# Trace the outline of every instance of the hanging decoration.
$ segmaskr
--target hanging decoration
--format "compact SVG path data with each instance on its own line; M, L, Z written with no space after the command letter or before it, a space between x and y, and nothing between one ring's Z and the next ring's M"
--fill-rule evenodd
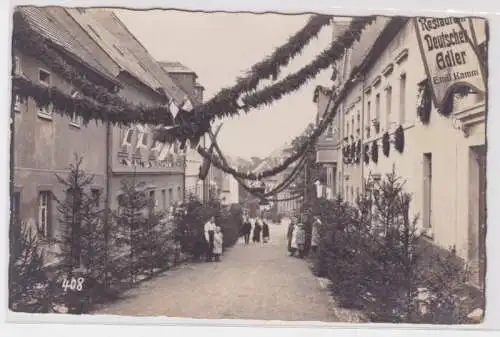
M356 142L355 144L354 140L350 146L350 161L352 164L356 163L356 155L357 151L356 146Z
M256 89L261 80L271 78L276 81L280 67L287 66L290 62L311 40L317 36L322 28L330 23L332 17L325 15L316 15L311 17L307 23L302 29L292 36L289 39L285 44L279 47L267 58L251 67L246 76L238 79L236 85L231 88L225 88L221 90L204 105L209 106L225 105L230 101L235 101L242 93L251 91Z
M419 83L418 87L417 100L417 114L421 122L425 125L429 124L430 119L430 115L432 107L432 95L430 85L427 79Z
M373 141L371 149L371 158L374 163L377 163L378 161L378 156L379 152L378 145L377 141Z
M342 155L344 164L349 164L349 154L350 156L349 144L347 144L343 146L342 151Z
M370 159L369 152L369 146L370 145L366 144L364 146L364 160L365 164L369 164Z
M388 132L387 131L383 134L382 141L382 146L383 154L387 157L389 156L390 150L390 137Z
M150 114L164 115L160 120L170 121L170 126L172 123L172 117L168 107L161 105L146 107L142 105L137 105L120 97L117 94L110 92L110 89L89 80L79 71L65 60L55 49L50 47L49 41L37 32L31 28L23 13L16 11L13 16L13 47L19 50L25 54L39 60L73 86L77 88L82 95L95 101L94 107L106 106L106 110L123 111L130 116L123 116L127 120L131 120L138 119L144 122L147 120L155 120L154 116L150 116ZM17 83L17 88L29 97L35 98L28 94L32 93L36 96L36 92L32 92L33 88L36 84L31 83L27 80ZM70 97L66 100L69 105L77 105L79 98L72 98ZM113 123L126 125L131 123L127 121L122 122L117 118ZM50 103L54 103L50 98ZM57 90L55 87L51 90ZM159 121L154 124L160 124ZM99 115L96 111L94 114Z
M361 151L361 140L358 140L356 144L356 162L358 165L361 161L362 154Z
M205 103L193 109L193 115L201 119L206 123L210 123L216 118L221 118L239 115L239 110L241 109L247 112L254 108L258 108L264 105L269 105L285 96L297 90L301 87L309 80L313 78L322 70L331 66L331 64L343 57L345 51L351 47L355 41L358 41L364 28L373 21L376 17L357 17L352 20L347 30L313 61L295 73L289 75L282 80L264 88L261 90L247 95L243 97L239 97L242 92L242 87L237 84L235 87L224 89L216 95L217 99L212 99ZM197 133L204 133L205 129L201 127L197 129ZM243 104L239 104L240 100Z
M22 100L26 100L28 97L32 98L39 107L46 107L50 105L54 111L62 116L71 117L74 111L81 117L85 126L92 120L104 122L108 121L114 125L120 125L145 124L156 125L160 124L173 126L173 121L170 114L160 107L130 106L118 106L105 104L101 104L86 96L81 96L73 97L69 94L54 86L50 87L35 83L24 77L17 76L13 78L13 90Z
M405 144L404 130L402 126L401 125L396 129L395 134L395 148L398 152L403 153Z
M239 94L256 89L257 83L255 78L267 78L276 72L276 66L288 64L290 58L298 53L306 42L297 42L302 38L315 35L314 31L329 22L330 17L324 16L315 19L308 29L309 33L302 33L297 37L291 39L287 44L276 51L273 57L253 67L251 72L251 76L241 80L232 88L223 90L212 99L206 103L196 107L191 111L191 118L178 126L178 133L184 143L187 137L192 142L206 132L211 121L217 118L221 118L237 114L240 107L247 111L265 104L269 104L287 94L298 89L307 81L342 57L346 49L351 47L353 43L359 39L365 26L373 21L375 17L361 17L353 19L348 29L326 50L317 57L314 61L297 72L276 83L241 99ZM136 105L126 101L103 87L89 81L71 66L54 50L49 48L44 38L31 29L21 13L16 12L14 41L15 47L40 59L66 80L77 88L82 94L91 98L100 104L113 106L115 111L127 111L130 116L122 116L124 120L118 119L114 122L126 124L131 120L145 123L156 118L148 115L148 111L155 111L159 114L169 115L168 119L171 126L173 117L168 106L146 107ZM28 83L20 82L17 89L26 93L30 91L19 87ZM242 101L245 106L241 107L238 101ZM102 115L95 111L92 115ZM109 117L103 114L102 118ZM159 133L163 132L160 128Z

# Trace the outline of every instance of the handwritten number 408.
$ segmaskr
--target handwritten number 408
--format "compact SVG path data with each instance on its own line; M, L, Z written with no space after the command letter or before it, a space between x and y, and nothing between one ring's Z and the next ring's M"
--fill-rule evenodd
M73 277L69 280L65 278L62 283L62 288L66 291L67 291L69 287L70 290L82 291L83 289L83 285L84 281L85 281L83 277L80 277L76 279Z

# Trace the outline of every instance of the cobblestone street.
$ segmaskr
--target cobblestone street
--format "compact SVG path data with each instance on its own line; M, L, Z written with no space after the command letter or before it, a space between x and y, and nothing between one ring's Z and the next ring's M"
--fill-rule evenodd
M220 263L201 263L187 264L144 283L138 287L127 292L122 300L111 304L94 312L96 314L104 314L138 316L159 316L200 318L215 319L240 319L332 322L336 320L330 307L327 291L321 287L319 282L312 274L304 260L288 257L286 249L286 227L279 225L270 225L271 240L268 244L250 244L246 247L241 240L232 248L226 252Z

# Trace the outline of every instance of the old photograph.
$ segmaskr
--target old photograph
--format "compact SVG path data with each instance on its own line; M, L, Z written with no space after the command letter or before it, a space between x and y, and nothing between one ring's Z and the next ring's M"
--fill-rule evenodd
M325 13L282 13L185 11L174 9L147 9L19 6L12 9L11 132L8 310L12 313L95 315L338 323L481 324L485 313L486 241L486 129L488 94L488 20L480 17L419 17L368 15L339 16Z

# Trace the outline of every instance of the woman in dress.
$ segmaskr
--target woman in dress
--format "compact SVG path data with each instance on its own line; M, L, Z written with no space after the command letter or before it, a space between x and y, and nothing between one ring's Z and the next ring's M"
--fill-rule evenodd
M223 251L223 235L219 226L217 226L214 235L214 239L213 252L215 259L216 262L220 261L220 257Z
M299 257L302 258L304 257L306 238L306 236L305 227L303 223L299 223L301 224L298 224L296 229L294 232L295 236L296 248L297 248Z
M294 218L290 218L289 221L287 234L288 246L288 251L292 256L293 254L291 245L293 234L295 222L295 220Z

